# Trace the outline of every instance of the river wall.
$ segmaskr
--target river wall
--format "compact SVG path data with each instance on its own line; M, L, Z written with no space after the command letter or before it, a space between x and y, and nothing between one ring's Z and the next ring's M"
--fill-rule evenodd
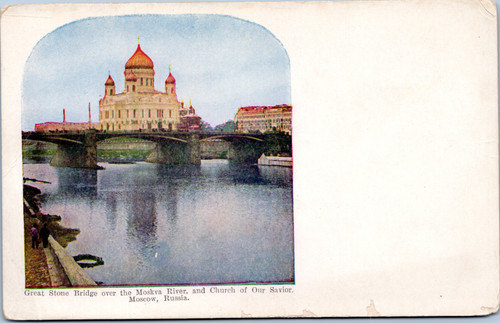
M263 153L260 158L258 160L258 165L269 166L277 166L288 167L292 167L293 163L292 157L283 157L271 156L267 156Z
M81 268L70 254L51 236L49 238L49 247L44 250L46 255L52 287L65 286L79 287L88 286L97 286L97 284L89 275L85 270Z

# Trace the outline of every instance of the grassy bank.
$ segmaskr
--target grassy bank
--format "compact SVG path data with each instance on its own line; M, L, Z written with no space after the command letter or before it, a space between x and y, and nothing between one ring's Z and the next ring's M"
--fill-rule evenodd
M23 157L39 157L52 156L55 154L56 150L25 150L27 151L23 151Z
M149 156L150 150L137 150L132 149L128 150L97 150L97 157L145 157ZM56 151L54 150L34 150L30 151L23 151L23 157L49 157L54 155Z
M97 152L97 156L100 157L144 157L144 158L148 156L151 151L149 150L139 150L131 149L129 150L98 150Z

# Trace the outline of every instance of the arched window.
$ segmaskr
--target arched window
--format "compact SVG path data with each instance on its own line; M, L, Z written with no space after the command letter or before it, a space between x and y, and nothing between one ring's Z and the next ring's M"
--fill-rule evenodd
M129 86L127 84L127 92L129 92Z
M140 81L140 85L143 86L143 78L141 78Z
M135 92L135 85L132 86L132 91Z
M110 90L109 94L112 95L113 95L113 89L110 89Z

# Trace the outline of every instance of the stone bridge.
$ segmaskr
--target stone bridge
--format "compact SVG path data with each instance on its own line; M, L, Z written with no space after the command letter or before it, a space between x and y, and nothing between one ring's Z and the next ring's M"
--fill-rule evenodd
M97 143L105 140L119 138L136 138L148 140L157 144L145 160L148 162L162 164L188 164L197 165L201 164L200 142L217 139L228 141L231 145L227 156L230 160L242 162L256 162L260 155L266 150L266 134L219 133L209 132L153 132L149 131L131 132L105 132L93 130L87 130L79 132L22 132L22 139L49 142L57 144L58 148L50 162L51 166L62 167L87 168L100 168L97 164Z

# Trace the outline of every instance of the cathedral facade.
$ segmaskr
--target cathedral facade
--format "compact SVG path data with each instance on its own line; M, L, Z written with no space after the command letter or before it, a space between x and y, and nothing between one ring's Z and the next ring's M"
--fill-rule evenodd
M142 50L139 44L134 54L126 63L124 72L125 84L123 92L117 94L114 81L110 74L105 83L105 95L99 102L99 130L106 131L138 131L143 130L156 131L175 131L179 130L181 103L177 100L176 89L176 80L170 72L164 83L164 92L155 90L154 86L155 74L153 61Z

